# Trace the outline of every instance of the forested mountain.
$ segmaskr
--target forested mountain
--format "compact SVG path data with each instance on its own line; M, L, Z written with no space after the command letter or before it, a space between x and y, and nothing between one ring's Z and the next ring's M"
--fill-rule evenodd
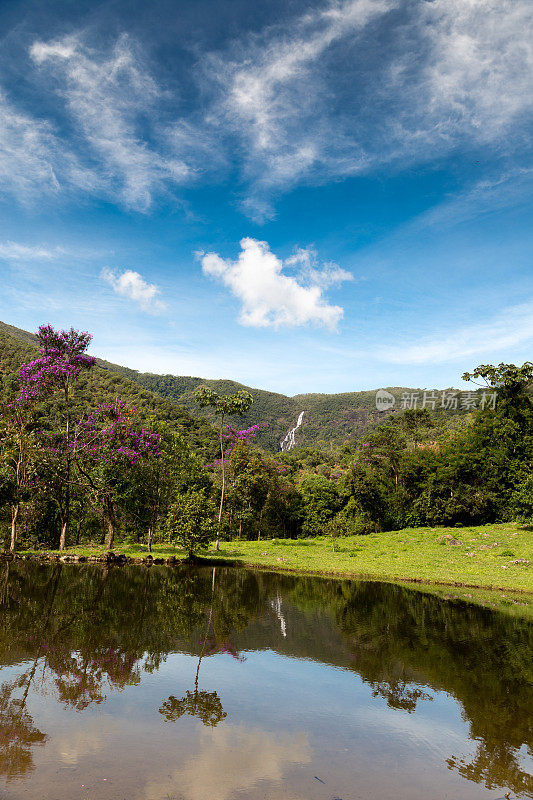
M85 353L91 336L74 330L55 332L51 326L41 326L37 343L28 333L3 325L0 329L0 374L2 390L0 421L0 508L11 531L11 551L20 543L58 543L62 549L75 528L76 542L104 535L107 549L112 548L116 530L122 537L152 541L153 535L183 542L192 558L195 548L217 536L231 539L358 534L399 529L407 525L478 524L516 519L529 522L533 516L532 486L533 407L529 393L533 384L533 363L482 365L464 377L484 381L489 391L466 392L449 408L440 408L442 395L434 392L435 409L408 408L378 413L375 392L338 395L302 395L292 398L258 391L249 422L269 422L269 442L274 449L287 428L303 415L309 418L297 432L295 451L271 454L250 442L260 426L227 433L224 459L218 459L217 432L207 419L194 415L177 401L187 402L197 414L199 410L191 395L201 379L141 374L97 360ZM231 381L211 381L219 392L227 394L243 387ZM320 448L301 446L306 424L308 437L323 444ZM404 389L393 390L397 400Z
M201 453L210 459L217 451L218 444L216 434L209 421L197 415L193 415L182 405L144 388L140 382L131 380L123 374L120 367L112 368L98 359L98 366L89 372L83 373L76 384L75 397L81 407L92 408L103 402L110 402L118 398L135 407L145 420L153 419L167 422L171 428L181 433L192 449ZM16 371L22 362L27 362L37 357L38 349L35 335L0 322L0 373L11 373Z
M274 452L278 450L281 441L290 429L296 426L300 412L304 412L302 422L296 434L296 446L316 446L328 449L332 446L355 441L363 434L382 422L388 414L377 411L375 402L376 390L330 394L312 393L289 396L247 386L232 380L142 373L102 361L110 369L119 372L150 391L184 405L192 413L212 418L211 409L200 410L192 394L199 385L206 385L221 393L233 393L244 388L254 396L254 404L242 421L242 427L265 421L268 427L257 436L257 443ZM400 410L402 393L424 393L420 390L406 387L388 387L387 389L396 399L395 409ZM451 414L436 408L437 413Z
M375 403L376 390L332 394L311 393L288 396L246 386L235 381L223 379L205 379L201 377L164 375L145 373L98 359L99 368L90 380L103 381L102 371L116 373L113 377L107 376L104 384L125 399L134 394L136 403L158 404L159 413L176 413L175 404L181 406L183 416L185 409L195 418L214 419L211 409L200 409L193 396L194 390L200 385L206 385L221 393L233 393L244 388L254 396L254 405L241 421L232 421L244 427L264 421L268 427L257 435L257 443L267 449L276 452L282 439L296 424L300 413L304 412L302 423L296 434L296 445L326 448L346 442L354 442L363 434L383 421L387 414L377 411ZM0 332L18 342L31 346L35 340L32 334L0 322ZM404 392L422 394L421 390L407 387L388 387L388 391L395 396L397 411L401 406L401 397ZM3 349L16 347L12 341L0 345L0 361L4 360ZM133 384L140 386L145 392L139 392ZM437 413L451 414L436 408ZM155 397L163 398L167 403L162 403ZM190 420L186 414L187 424L191 427Z

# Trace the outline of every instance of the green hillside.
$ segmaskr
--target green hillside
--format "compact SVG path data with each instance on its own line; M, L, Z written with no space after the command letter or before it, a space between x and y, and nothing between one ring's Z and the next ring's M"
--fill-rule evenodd
M233 420L242 427L259 422L268 422L268 428L257 436L257 442L267 449L277 452L280 442L291 428L295 426L300 412L305 411L302 423L296 434L296 446L317 446L325 448L356 440L366 432L382 422L387 414L377 411L375 403L376 390L334 394L300 394L292 397L247 386L232 380L218 379L205 379L200 377L161 375L140 372L104 362L109 369L118 371L150 391L184 405L193 414L213 419L211 410L200 410L192 394L199 385L204 384L222 393L232 393L244 388L254 396L254 403L246 416L241 420ZM387 387L396 399L396 409L400 409L402 393L421 391L406 387ZM451 413L438 410L436 413L449 417Z
M387 413L377 412L375 404L375 390L334 394L300 394L292 397L246 386L235 381L222 379L205 379L200 377L164 375L144 373L99 359L99 368L89 380L101 383L106 372L105 385L115 393L134 398L137 405L157 406L159 414L181 414L189 427L196 429L190 418L213 421L213 411L200 409L194 399L193 392L202 383L222 393L232 393L244 388L254 396L254 403L247 415L241 420L232 420L241 427L265 421L269 426L257 437L258 444L271 451L278 451L280 442L291 428L295 426L300 412L305 411L302 423L296 434L296 445L327 448L355 440L383 421ZM24 347L31 349L34 339L32 334L0 322L0 332L12 343L4 342L3 348ZM387 387L396 399L396 409L400 410L402 393L421 391L409 387ZM436 409L436 413L449 417L451 413ZM0 363L4 357L0 348Z
M145 420L154 419L164 421L173 429L180 432L192 448L210 458L217 452L218 445L216 433L208 421L198 416L193 416L183 405L179 405L168 398L155 394L122 374L120 366L111 368L100 361L98 366L91 371L82 373L75 386L75 396L79 405L88 408L93 408L99 403L112 401L117 397L135 407ZM15 372L22 362L33 360L38 354L35 335L0 322L0 375Z

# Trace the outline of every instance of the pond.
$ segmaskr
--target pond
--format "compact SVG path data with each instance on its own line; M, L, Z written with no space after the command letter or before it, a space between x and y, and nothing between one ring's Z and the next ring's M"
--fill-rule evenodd
M459 800L533 797L532 760L532 662L533 624L487 609L391 584L292 576L234 568L107 567L0 563L0 797L4 800L44 798L51 800L384 800Z

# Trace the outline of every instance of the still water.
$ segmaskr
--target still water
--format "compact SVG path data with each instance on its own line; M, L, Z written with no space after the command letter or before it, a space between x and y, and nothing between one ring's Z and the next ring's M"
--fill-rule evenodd
M170 800L464 800L533 797L532 760L532 625L499 613L396 586L359 581L338 581L226 568L102 567L23 564L17 562L0 564L0 799L5 800Z

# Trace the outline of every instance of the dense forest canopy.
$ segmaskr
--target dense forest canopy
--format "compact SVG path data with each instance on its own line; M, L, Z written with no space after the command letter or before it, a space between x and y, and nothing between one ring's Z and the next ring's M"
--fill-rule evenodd
M36 337L3 327L0 333L1 394L0 399L0 523L5 544L48 548L101 540L110 549L116 540L131 542L164 540L184 546L191 555L218 535L224 538L298 537L327 533L336 536L398 529L407 525L478 524L514 519L526 522L533 520L533 406L530 399L533 365L482 365L463 377L474 380L471 405L464 409L411 408L379 417L380 423L336 445L297 448L287 453L272 453L262 447L260 436L269 421L262 418L260 404L242 388L232 394L219 393L210 386L196 387L197 413L205 405L218 415L218 432L208 421L86 356L89 335L42 326ZM243 429L232 423L241 414Z

